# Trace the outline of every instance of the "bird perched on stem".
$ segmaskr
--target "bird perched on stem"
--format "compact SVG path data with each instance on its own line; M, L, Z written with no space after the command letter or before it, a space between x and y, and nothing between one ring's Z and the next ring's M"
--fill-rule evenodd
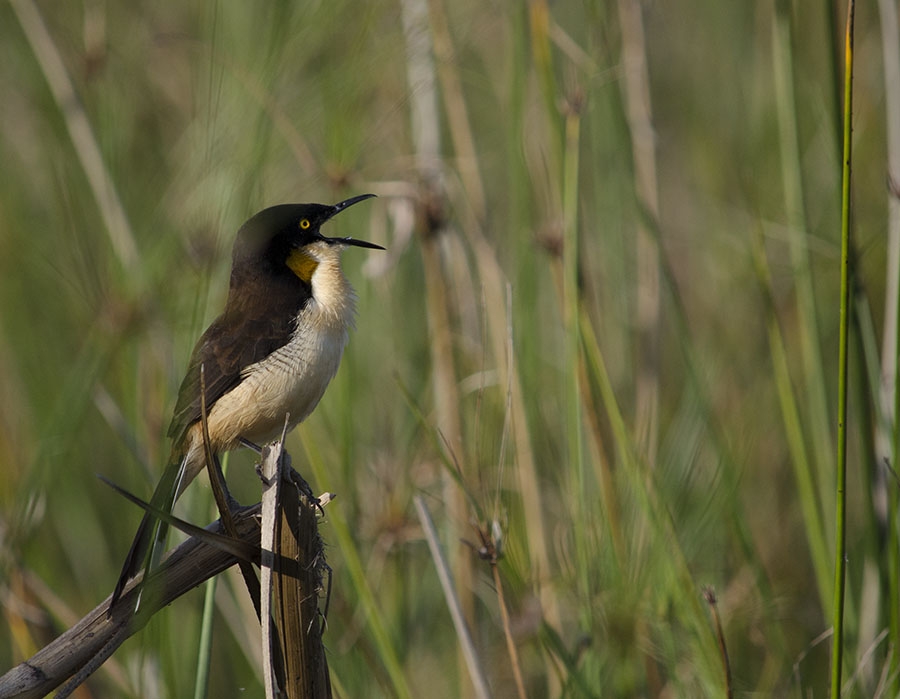
M201 426L201 370L202 366L209 438L214 455L248 443L261 445L281 434L287 414L289 430L305 419L314 409L337 371L355 314L355 293L341 270L340 255L347 246L384 249L378 245L350 238L326 238L319 228L342 210L375 195L363 194L333 205L311 204L288 204L269 207L252 217L239 229L234 245L229 291L224 311L201 336L194 349L180 389L169 432L173 445L170 459L150 502L166 512L206 463ZM120 597L128 580L139 571L166 529L154 527L158 520L147 512L141 522L113 594L110 609Z

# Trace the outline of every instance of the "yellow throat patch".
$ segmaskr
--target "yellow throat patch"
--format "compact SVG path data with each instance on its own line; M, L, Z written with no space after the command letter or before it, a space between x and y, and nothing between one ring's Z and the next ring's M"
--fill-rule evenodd
M293 249L290 253L286 261L287 266L304 282L310 283L313 275L318 266L319 262L301 249Z

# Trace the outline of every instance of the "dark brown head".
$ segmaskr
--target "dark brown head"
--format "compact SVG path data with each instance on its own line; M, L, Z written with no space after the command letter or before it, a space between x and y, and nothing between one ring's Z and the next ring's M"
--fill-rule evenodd
M321 226L336 215L352 205L375 196L371 194L364 194L343 201L335 205L311 204L286 204L269 207L256 214L243 224L234 243L232 266L232 287L246 278L276 278L294 274L308 284L316 265L316 251L332 247L336 253L348 245L383 250L381 246L352 238L328 238L321 233Z

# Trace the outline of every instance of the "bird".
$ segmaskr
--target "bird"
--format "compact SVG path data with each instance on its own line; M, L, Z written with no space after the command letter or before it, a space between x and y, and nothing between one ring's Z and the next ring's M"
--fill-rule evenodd
M210 324L194 346L177 398L168 434L172 442L171 454L150 503L166 512L206 464L201 422L201 385L204 389L209 439L213 455L248 445L262 445L280 435L285 428L291 429L311 415L338 369L355 317L356 294L341 270L341 252L349 246L384 250L382 246L349 237L326 237L320 230L325 223L352 205L376 196L364 193L332 205L311 203L274 205L255 214L240 227L233 246L229 288L223 312ZM129 580L146 565L155 541L165 535L154 532L157 519L147 511L142 520L125 561L110 602L110 611L120 598Z

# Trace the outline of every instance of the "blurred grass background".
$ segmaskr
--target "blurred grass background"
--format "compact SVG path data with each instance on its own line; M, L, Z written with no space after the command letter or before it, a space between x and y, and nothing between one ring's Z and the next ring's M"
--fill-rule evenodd
M781 0L759 3L566 2L492 3L405 0L364 3L122 3L13 0L0 6L0 577L8 632L0 634L3 667L25 659L109 594L141 514L93 477L97 472L147 496L167 453L166 427L192 344L224 302L233 234L248 216L271 203L337 200L368 191L380 197L335 219L331 232L383 243L388 253L347 251L344 265L359 295L359 320L337 377L316 412L288 441L295 465L318 490L338 493L322 528L335 578L325 643L339 696L471 696L472 688L411 498L421 494L440 527L483 667L496 696L517 696L496 582L500 580L528 696L715 696L726 688L706 587L715 589L737 695L822 695L828 685L834 514L840 195L839 89L843 5ZM897 208L886 183L897 89L896 8L887 2L858 9L854 133L854 335L851 346L847 696L892 696L897 677L896 534L885 515L896 510L896 481L889 473L896 295L888 281L899 261L887 251ZM90 680L80 696L187 696L194 687L202 595L197 591L160 614ZM261 693L258 629L239 580L227 574L217 590L209 697ZM233 454L228 472L240 499L258 500L249 454ZM213 517L206 483L187 493L179 512L201 524ZM481 531L503 548L497 578L479 554Z

